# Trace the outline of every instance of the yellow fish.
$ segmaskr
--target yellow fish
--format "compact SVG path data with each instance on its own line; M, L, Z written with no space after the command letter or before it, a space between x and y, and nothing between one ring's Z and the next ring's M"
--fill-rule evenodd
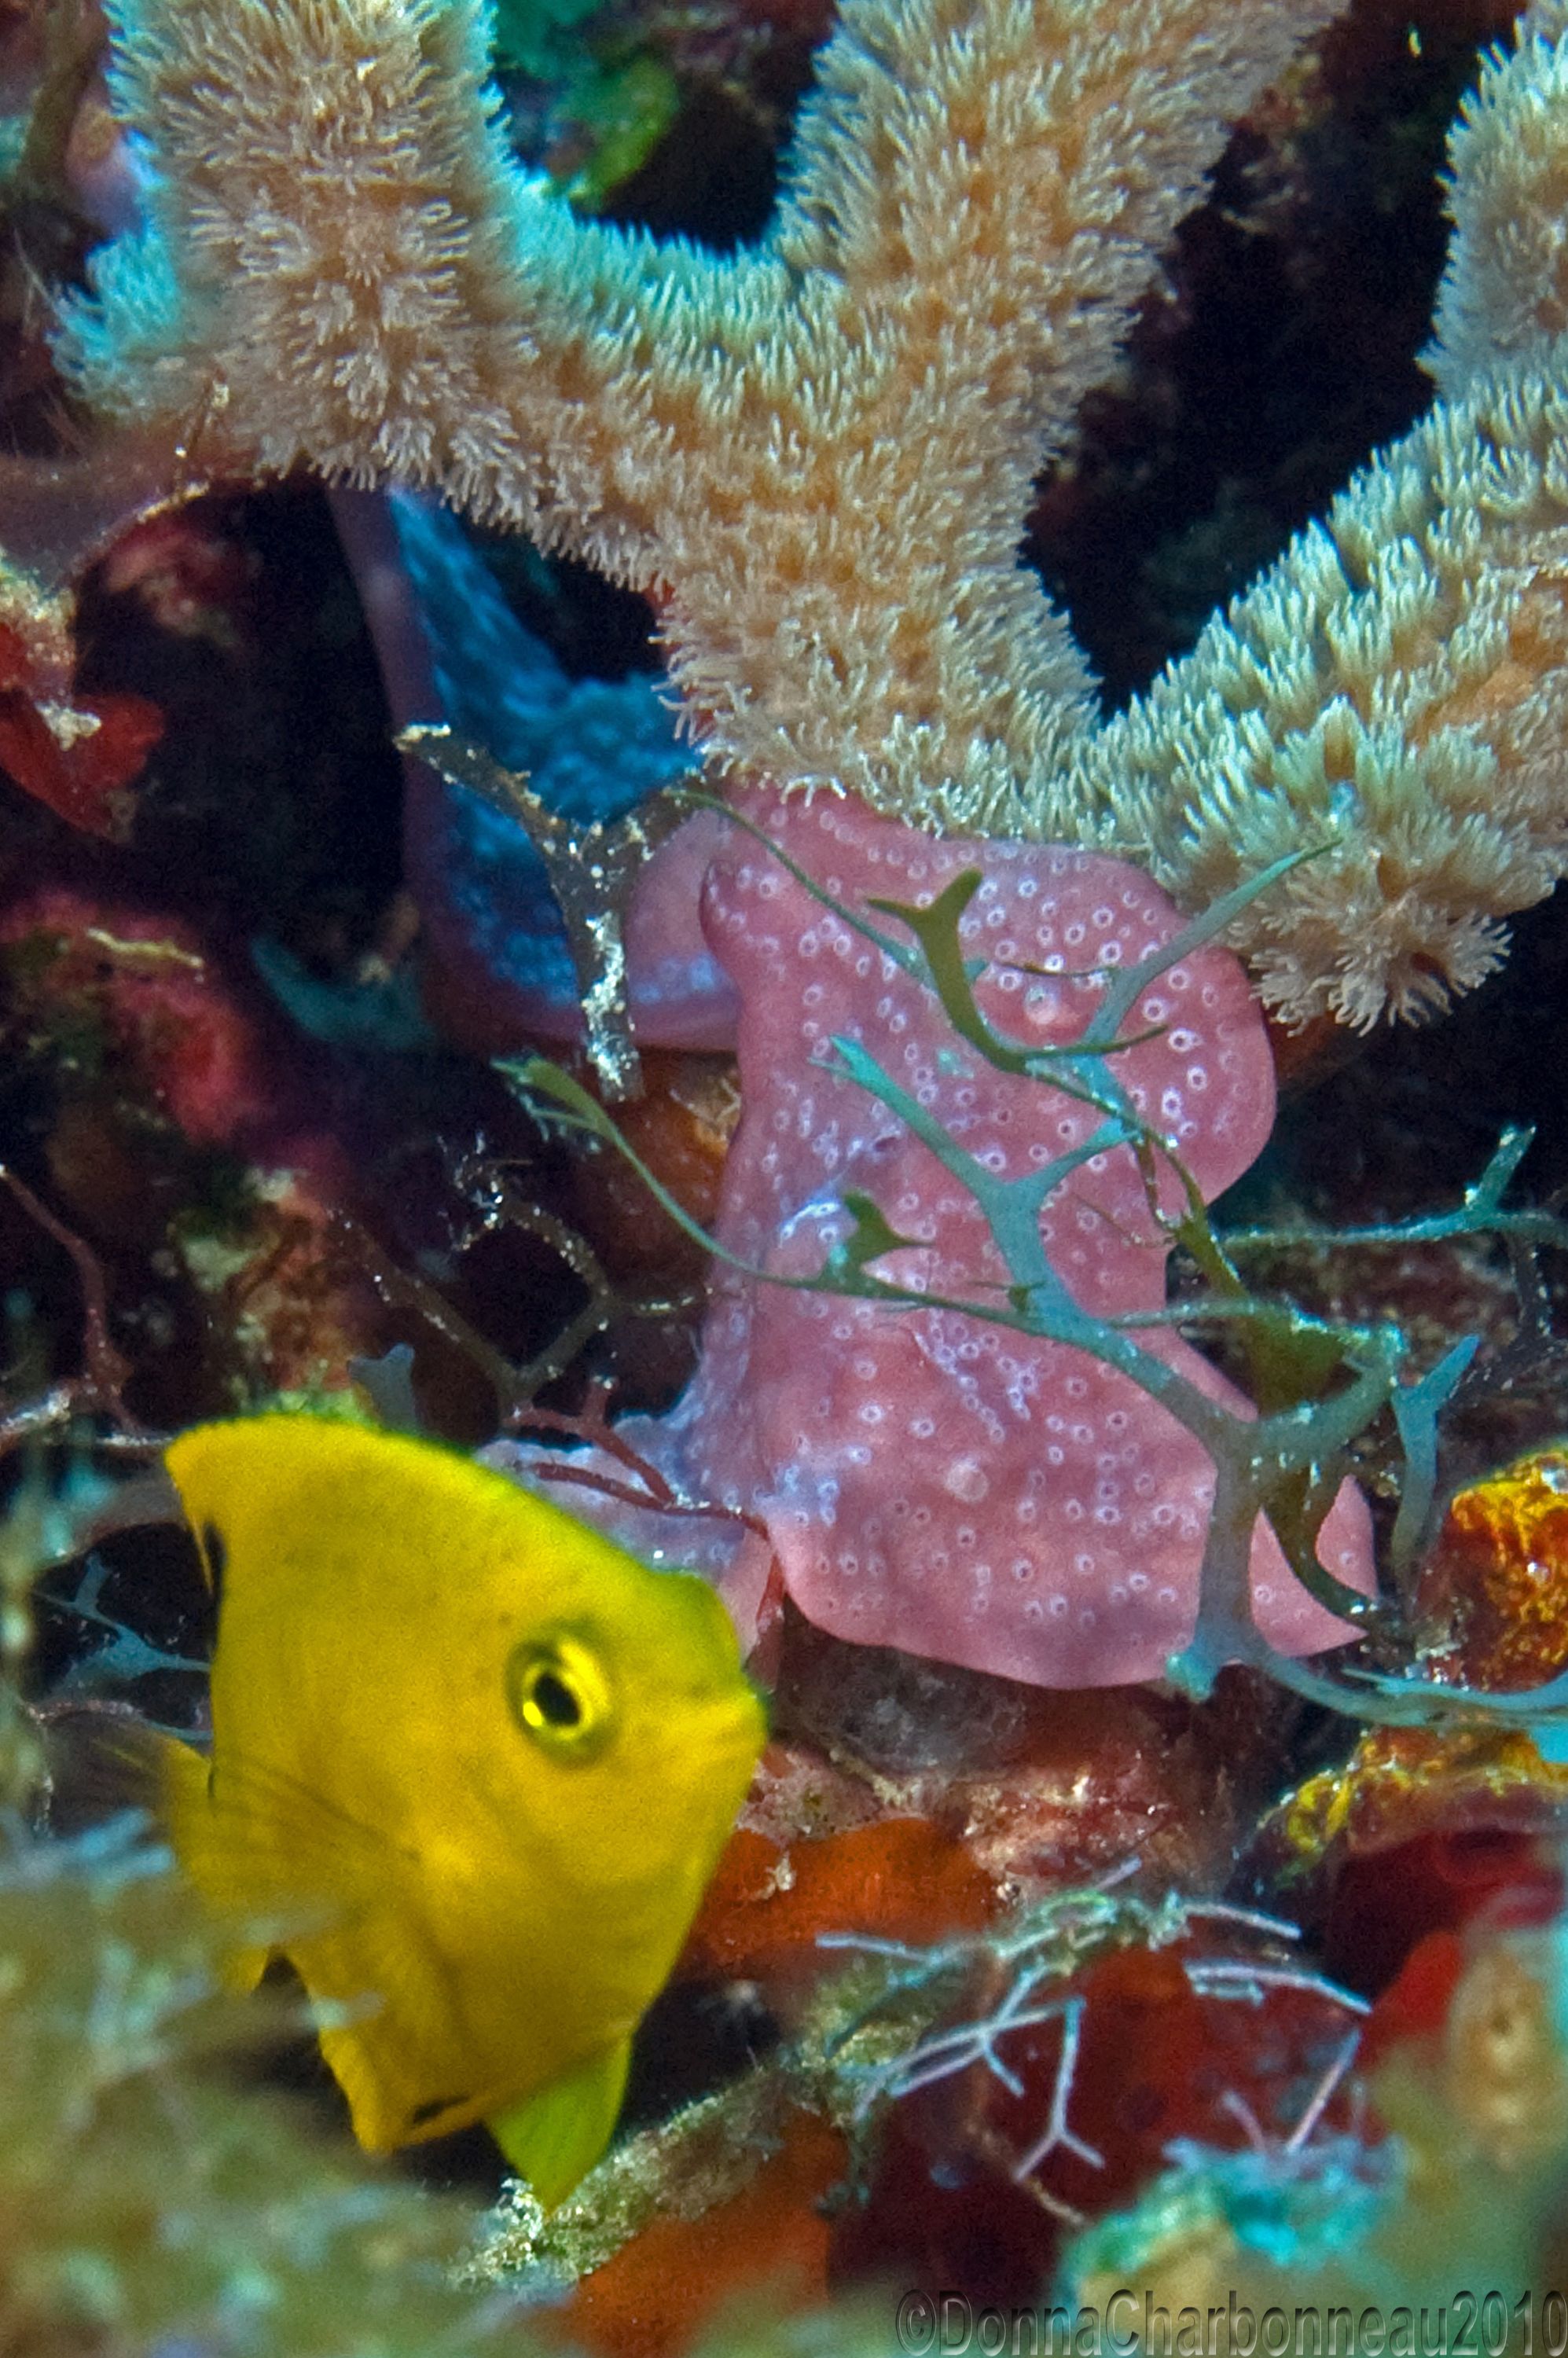
M209 1903L247 1942L236 1970L248 1985L278 1952L334 2017L319 2034L363 2146L381 2152L483 2121L546 2206L560 2201L605 2150L622 2101L633 2030L669 1974L747 1788L765 1730L724 1606L699 1577L651 1571L583 1523L451 1450L402 1435L303 1415L275 1414L189 1431L166 1454L219 1601L211 1758L169 1739L162 1755L163 1800L176 1855Z

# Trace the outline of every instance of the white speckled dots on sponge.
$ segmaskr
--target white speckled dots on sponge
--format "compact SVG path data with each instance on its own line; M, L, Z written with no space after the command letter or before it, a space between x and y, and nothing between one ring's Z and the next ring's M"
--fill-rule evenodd
M699 1372L676 1414L692 1493L746 1506L763 1515L797 1605L832 1632L1055 1686L1115 1683L1156 1677L1192 1633L1213 1471L1198 1443L1129 1380L1082 1352L946 1310L895 1311L860 1300L786 1291L718 1271ZM955 1038L932 997L809 895L756 840L737 835L710 874L705 916L712 946L740 989L742 1117L726 1174L719 1237L735 1254L781 1275L814 1273L846 1227L842 1191L860 1188L921 1248L881 1266L923 1291L964 1294L1002 1272L976 1205L882 1105L820 1065L834 1033L857 1037L972 1155L1004 1175L1042 1164L1089 1135L1096 1110L1037 1082L996 1072ZM988 1016L1013 1036L1072 1041L1100 995L1089 968L1139 960L1180 928L1175 906L1130 865L1074 849L933 839L835 796L806 804L759 799L752 814L836 899L928 899L967 866L984 875L964 923L975 952L1011 965L979 986ZM1136 1022L1162 1028L1116 1059L1118 1076L1212 1196L1245 1171L1270 1134L1273 1069L1262 1020L1234 957L1207 947L1162 974L1140 1001ZM1153 1228L1130 1152L1121 1148L1082 1165L1048 1200L1042 1221L1051 1260L1082 1305L1102 1314L1156 1308L1163 1302L1166 1240ZM1283 1650L1307 1653L1346 1637L1289 1575L1271 1534L1260 1531L1251 1568L1259 1626ZM1343 1580L1370 1585L1369 1538L1364 1503L1347 1487L1324 1529L1324 1560ZM1156 1329L1147 1344L1217 1400L1238 1396L1189 1345Z

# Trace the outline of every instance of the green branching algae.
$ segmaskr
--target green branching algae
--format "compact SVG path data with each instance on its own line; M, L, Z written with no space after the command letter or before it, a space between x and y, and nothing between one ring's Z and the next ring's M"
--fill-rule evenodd
M1316 1236L1310 1230L1219 1232L1173 1147L1139 1112L1118 1076L1116 1058L1137 1042L1127 1027L1141 995L1155 978L1231 927L1240 910L1314 854L1294 854L1217 902L1143 961L1106 972L1104 992L1082 1033L1068 1045L1030 1046L996 1031L979 1006L974 987L986 964L965 957L959 926L981 878L966 870L925 907L884 900L869 904L899 931L888 930L835 899L776 847L768 846L796 882L933 996L955 1038L999 1071L1035 1080L1093 1108L1101 1120L1072 1150L1018 1177L1000 1176L967 1151L860 1040L835 1035L826 1062L893 1114L981 1210L1007 1281L957 1299L898 1283L876 1265L919 1240L902 1234L871 1195L849 1188L839 1198L849 1227L814 1276L783 1277L740 1261L696 1224L640 1160L605 1109L562 1069L537 1056L502 1066L525 1097L625 1156L682 1230L747 1275L768 1284L860 1297L889 1309L941 1310L1083 1350L1129 1379L1197 1439L1217 1469L1195 1633L1166 1673L1187 1694L1206 1696L1224 1664L1248 1663L1311 1702L1379 1723L1422 1724L1465 1714L1530 1723L1568 1712L1568 1674L1524 1693L1480 1693L1444 1683L1424 1665L1422 1637L1408 1613L1409 1574L1437 1504L1440 1420L1474 1357L1475 1339L1461 1339L1432 1367L1420 1368L1400 1328L1332 1322L1247 1285L1240 1264L1260 1246ZM1203 1279L1203 1292L1158 1312L1099 1317L1079 1304L1045 1255L1040 1215L1054 1193L1090 1159L1121 1146L1136 1156L1151 1218L1185 1249ZM1375 1433L1391 1433L1400 1500L1383 1595L1369 1600L1338 1582L1318 1560L1317 1533L1361 1446ZM1453 1210L1399 1225L1350 1232L1349 1242L1422 1243L1466 1237L1500 1238L1523 1253L1568 1247L1568 1224L1551 1213L1509 1208L1505 1201L1530 1133L1506 1132L1485 1170ZM1325 1668L1284 1658L1256 1628L1250 1608L1251 1535L1260 1516L1271 1523L1292 1572L1314 1597L1367 1641L1361 1659ZM1163 1326L1234 1337L1258 1415L1235 1412L1141 1345L1139 1332ZM1173 1171L1185 1209L1173 1221L1161 1209L1158 1179Z

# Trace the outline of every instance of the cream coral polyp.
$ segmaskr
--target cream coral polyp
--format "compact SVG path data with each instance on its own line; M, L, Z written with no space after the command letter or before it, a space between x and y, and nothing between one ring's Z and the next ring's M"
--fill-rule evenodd
M95 406L173 430L195 469L277 471L305 462L339 480L419 483L656 596L671 676L716 780L763 777L789 793L836 786L920 827L1083 844L1134 857L1189 910L1309 846L1320 855L1242 911L1233 933L1266 1000L1289 1022L1421 1014L1478 982L1503 956L1507 917L1549 892L1568 860L1561 746L1568 725L1559 213L1568 153L1563 0L1534 0L1512 51L1490 58L1451 148L1454 238L1429 363L1440 397L1142 697L1105 722L1071 631L1016 555L1034 480L1057 453L1234 121L1337 10L1325 0L846 0L803 109L778 217L753 250L722 256L579 220L515 168L488 101L486 19L469 0L124 0L116 99L149 156L146 222L96 257L97 299L69 309L59 352Z
M982 869L983 1002L1015 1037L1067 1033L1092 988L1052 979L1174 931L1176 912L1226 905L1255 990L1290 1022L1420 1013L1479 980L1502 955L1506 917L1548 892L1568 863L1560 189L1568 160L1564 0L1534 0L1511 52L1490 59L1452 147L1454 238L1431 361L1439 399L1144 695L1105 721L1069 630L1017 555L1027 504L1237 116L1336 12L1322 0L846 0L801 115L777 220L753 250L722 257L578 220L515 168L488 97L486 19L463 0L124 0L116 101L149 155L146 223L96 257L96 296L68 311L59 352L102 410L172 428L193 465L425 485L655 596L670 674L711 777L744 803L767 781L766 820L829 897ZM1094 1356L954 1310L816 1301L722 1270L697 1382L660 1437L694 1488L761 1515L798 1599L830 1628L1055 1682L1153 1675L1194 1628L1207 1502L1235 1561L1210 1590L1199 1682L1250 1632L1236 1567L1251 1516L1340 1454L1397 1377L1364 1369L1248 1465L1227 1386L1165 1326L1147 1326L1137 1395L1107 1317L1161 1313L1165 1254L1124 1143L1067 1177L1042 1211L1054 1271L1101 1329ZM978 1195L946 1180L889 1102L817 1069L833 1033L876 1044L886 1072L982 1171L1058 1151L1086 1116L1038 1082L975 1071L914 986L749 848L721 854L708 879L708 938L740 988L743 1119L724 1195L720 1242L764 1271L816 1276L857 1186L919 1243L900 1256L928 1288L1001 1285ZM1247 1167L1272 1119L1266 1044L1242 972L1206 948L1143 993L1148 1039L1114 1058L1136 1111L1212 1194ZM1258 1539L1250 1556L1253 1619L1276 1648L1309 1650L1345 1636ZM1346 1491L1318 1538L1327 1572L1368 1585L1365 1516ZM1150 1398L1161 1367L1187 1379L1184 1423Z

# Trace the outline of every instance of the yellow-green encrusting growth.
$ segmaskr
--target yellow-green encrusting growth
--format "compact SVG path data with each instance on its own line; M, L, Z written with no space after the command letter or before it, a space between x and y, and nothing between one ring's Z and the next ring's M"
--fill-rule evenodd
M276 2012L222 1990L214 1930L163 1852L138 1843L124 1821L77 1842L0 1840L0 2350L38 2358L145 2358L180 2350L239 2358L276 2351L296 2358L474 2358L491 2347L524 2358L534 2346L513 2314L452 2281L474 2225L460 2205L360 2162L351 2148L316 2135L297 2100L269 2093L237 2069L283 2028Z
M281 1951L326 2008L320 2039L366 2147L383 2151L484 2120L545 2203L557 2201L600 2157L614 2126L635 2025L667 1977L750 1780L764 1724L722 1604L700 1579L651 1571L574 1519L454 1452L405 1436L308 1417L275 1415L189 1432L167 1455L219 1595L211 1759L171 1741L165 1751L164 1801L178 1856L237 1942L237 1977L248 1983Z

